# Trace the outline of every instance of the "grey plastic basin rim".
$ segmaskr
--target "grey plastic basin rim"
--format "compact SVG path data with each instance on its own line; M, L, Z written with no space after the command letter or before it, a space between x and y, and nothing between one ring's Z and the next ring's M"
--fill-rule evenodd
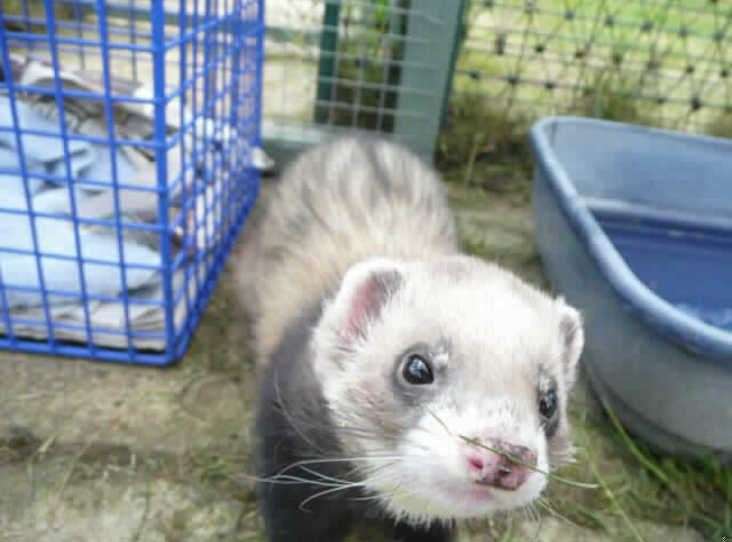
M588 124L596 126L603 125L612 130L628 130L644 132L652 136L685 140L692 138L719 142L715 138L700 136L691 136L664 130L636 126L613 122L573 117L547 117L537 122L531 129L530 138L537 166L541 169L565 216L605 278L621 300L630 306L637 315L663 335L688 350L716 361L721 361L732 370L732 334L683 312L653 292L638 279L601 228L577 191L568 174L557 157L550 142L551 132L560 126Z

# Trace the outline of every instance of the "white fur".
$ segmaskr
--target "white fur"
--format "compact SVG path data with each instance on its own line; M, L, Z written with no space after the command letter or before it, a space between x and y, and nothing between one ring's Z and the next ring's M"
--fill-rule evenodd
M237 267L237 276L244 302L259 313L255 323L255 340L259 363L264 364L282 336L283 330L300 311L321 299L339 282L348 268L359 261L375 256L417 259L456 253L457 245L454 222L447 206L444 187L434 171L405 149L385 141L372 141L366 146L357 138L347 137L312 149L302 155L287 169L271 197L257 236L257 252ZM381 167L373 169L373 160L379 161ZM385 194L381 187L385 184L390 188ZM366 154L366 148L373 150L373 155Z
M366 486L379 495L386 508L395 516L419 523L434 519L472 518L527 505L540 495L546 484L546 475L535 471L517 491L491 490L488 500L471 498L469 493L477 489L470 478L465 453L465 437L486 442L500 440L532 449L538 455L537 469L548 473L551 467L547 442L537 411L537 391L540 364L553 371L564 404L581 347L581 332L567 351L559 332L561 319L574 316L574 310L529 286L501 268L464 256L426 262L389 262L382 259L361 263L348 273L339 294L329 302L313 339L315 369L336 420L341 420L344 425L368 424L368 416L358 417L358 408L370 408L367 401L362 405L353 392L381 379L388 384L395 357L408 345L441 337L449 339L452 354L435 357L435 365L442 365L453 380L425 409L416 425L404 434L395 448L387 451L387 455L401 457L385 466L380 458L364 463L364 470L375 469L379 475L365 481ZM349 304L349 295L368 274L386 269L399 270L405 281L396 295L384 306L382 315L370 323L366 339L356 345L352 354L339 352L338 327ZM383 452L386 443L371 435L359 438L343 433L343 445L349 453L360 456ZM451 272L449 263L459 263L463 271Z
M483 435L487 443L492 439L498 439L527 447L538 452L537 469L548 472L548 464L545 437L531 415L518 416L511 412L515 402L513 397L487 398L481 403L471 403L470 408L460 413L446 405L441 408L437 405L422 417L417 427L408 432L400 446L400 453L409 459L398 465L402 476L410 481L407 493L392 492L386 483L377 489L380 494L386 495L385 504L395 514L417 519L422 516L444 519L464 519L485 516L500 510L508 510L527 505L540 495L546 484L546 476L539 472L532 473L527 481L516 491L480 488L490 494L486 500L470 499L469 492L476 489L470 475L466 460L466 450L473 447L461 439L460 435L478 439ZM420 503L417 495L430 496Z

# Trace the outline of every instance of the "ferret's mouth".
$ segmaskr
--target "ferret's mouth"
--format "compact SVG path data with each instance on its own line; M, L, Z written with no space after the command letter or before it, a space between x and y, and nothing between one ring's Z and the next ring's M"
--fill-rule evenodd
M537 495L527 487L514 491L508 491L495 487L478 484L468 480L448 479L443 478L439 480L432 479L426 484L415 484L408 493L381 489L381 493L388 496L388 507L397 515L411 516L418 521L437 518L453 520L470 520L483 518L501 510L508 510L523 506L534 500Z
M484 485L472 482L454 482L443 485L437 489L440 495L439 499L444 503L450 503L456 513L456 517L479 517L500 510L513 508L517 501L524 501L527 497L532 500L526 492L521 490L511 491L491 486Z
M495 497L493 488L473 483L474 484L463 484L460 488L455 488L449 492L453 497L465 501L479 503L487 503L492 501Z
M461 507L467 506L472 511L480 510L485 507L490 508L492 503L497 497L496 493L500 491L495 488L469 482L452 482L441 486L437 491L441 494L441 500L456 504Z

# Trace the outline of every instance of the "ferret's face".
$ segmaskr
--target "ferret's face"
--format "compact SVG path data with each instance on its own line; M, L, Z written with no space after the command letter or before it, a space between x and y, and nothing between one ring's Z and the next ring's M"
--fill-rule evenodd
M476 518L527 505L539 496L547 483L546 473L571 455L566 406L583 340L579 314L562 302L544 295L500 269L471 258L455 257L429 264L403 264L386 261L372 261L357 265L348 273L336 298L328 305L315 334L315 367L331 410L345 458L351 457L366 490L380 500L394 516L418 523L438 519Z

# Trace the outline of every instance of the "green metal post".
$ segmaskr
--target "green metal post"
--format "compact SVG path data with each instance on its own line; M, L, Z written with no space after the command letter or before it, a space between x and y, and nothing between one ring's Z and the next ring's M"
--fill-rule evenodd
M318 83L314 118L315 122L321 124L328 123L330 114L329 107L321 104L332 100L333 79L335 74L336 54L338 43L338 33L340 13L340 4L327 2L325 6L323 25L320 43L320 54L318 70Z
M467 31L468 4L468 0L456 0L460 4L459 9L460 13L458 21L459 25L456 32L452 49L450 64L448 72L447 90L444 94L440 120L441 126L445 121L448 109L448 105L453 83L454 76L458 58L465 40Z
M412 39L406 43L401 74L401 84L394 133L415 151L431 161L441 124L443 110L450 88L454 63L454 51L459 42L458 35L460 31L465 4L464 0L418 0L412 2L408 20L408 34ZM415 93L415 88L427 92Z

